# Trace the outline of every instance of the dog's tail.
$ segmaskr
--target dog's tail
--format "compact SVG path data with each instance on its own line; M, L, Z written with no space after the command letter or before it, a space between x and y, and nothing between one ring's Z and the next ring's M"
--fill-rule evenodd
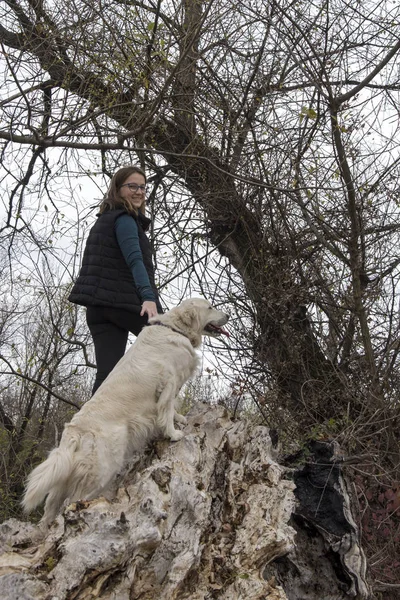
M79 444L77 437L72 437L62 442L59 448L52 450L46 460L35 468L28 477L22 504L24 512L29 513L37 506L42 503L45 498L50 491L55 488L66 488L65 484L69 478L73 470L74 464L74 454Z

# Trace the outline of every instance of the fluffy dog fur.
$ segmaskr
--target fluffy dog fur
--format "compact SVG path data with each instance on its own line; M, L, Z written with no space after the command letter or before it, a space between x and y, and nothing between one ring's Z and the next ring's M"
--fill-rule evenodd
M41 523L43 528L47 528L57 515L65 500L73 501L94 499L105 491L132 453L143 448L148 441L160 434L174 441L181 439L184 435L174 427L174 421L184 424L187 420L175 411L175 399L181 387L193 374L197 366L196 348L200 346L203 335L217 336L224 332L221 327L229 320L226 314L213 308L208 301L201 299L190 299L165 314L150 319L151 326L144 328L133 344L89 401L81 409L65 427L59 447L51 451L46 461L34 469L28 478L25 494L22 502L25 512L30 512L47 497L44 514Z

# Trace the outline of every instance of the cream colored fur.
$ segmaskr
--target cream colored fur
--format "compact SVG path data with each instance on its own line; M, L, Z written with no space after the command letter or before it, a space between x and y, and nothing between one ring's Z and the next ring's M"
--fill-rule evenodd
M64 501L89 500L101 495L109 486L132 453L143 448L148 441L160 434L174 441L181 439L184 435L174 427L174 421L184 424L187 420L175 411L175 401L180 388L194 373L198 360L195 350L201 343L202 335L214 335L203 329L210 323L221 326L229 319L223 312L213 309L208 301L201 299L190 299L165 314L152 318L149 323L160 322L176 329L179 333L163 326L145 327L127 352L93 396L65 427L59 447L51 451L46 461L35 468L28 478L23 504L25 512L30 512L47 497L42 525L46 529L57 515Z

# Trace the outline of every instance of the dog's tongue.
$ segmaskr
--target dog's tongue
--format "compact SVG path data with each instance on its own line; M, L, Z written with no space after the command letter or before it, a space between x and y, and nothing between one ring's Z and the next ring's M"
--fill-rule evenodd
M212 326L213 328L217 330L222 334L227 335L225 336L230 337L230 334L225 330L221 327L213 325Z

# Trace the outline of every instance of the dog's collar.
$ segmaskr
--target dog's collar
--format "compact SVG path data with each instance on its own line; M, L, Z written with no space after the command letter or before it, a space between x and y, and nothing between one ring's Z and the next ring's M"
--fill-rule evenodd
M162 321L156 321L152 323L149 323L148 326L150 326L157 325L165 327L173 331L174 332L184 336L185 337L190 340L189 336L183 332L171 326L161 322Z

